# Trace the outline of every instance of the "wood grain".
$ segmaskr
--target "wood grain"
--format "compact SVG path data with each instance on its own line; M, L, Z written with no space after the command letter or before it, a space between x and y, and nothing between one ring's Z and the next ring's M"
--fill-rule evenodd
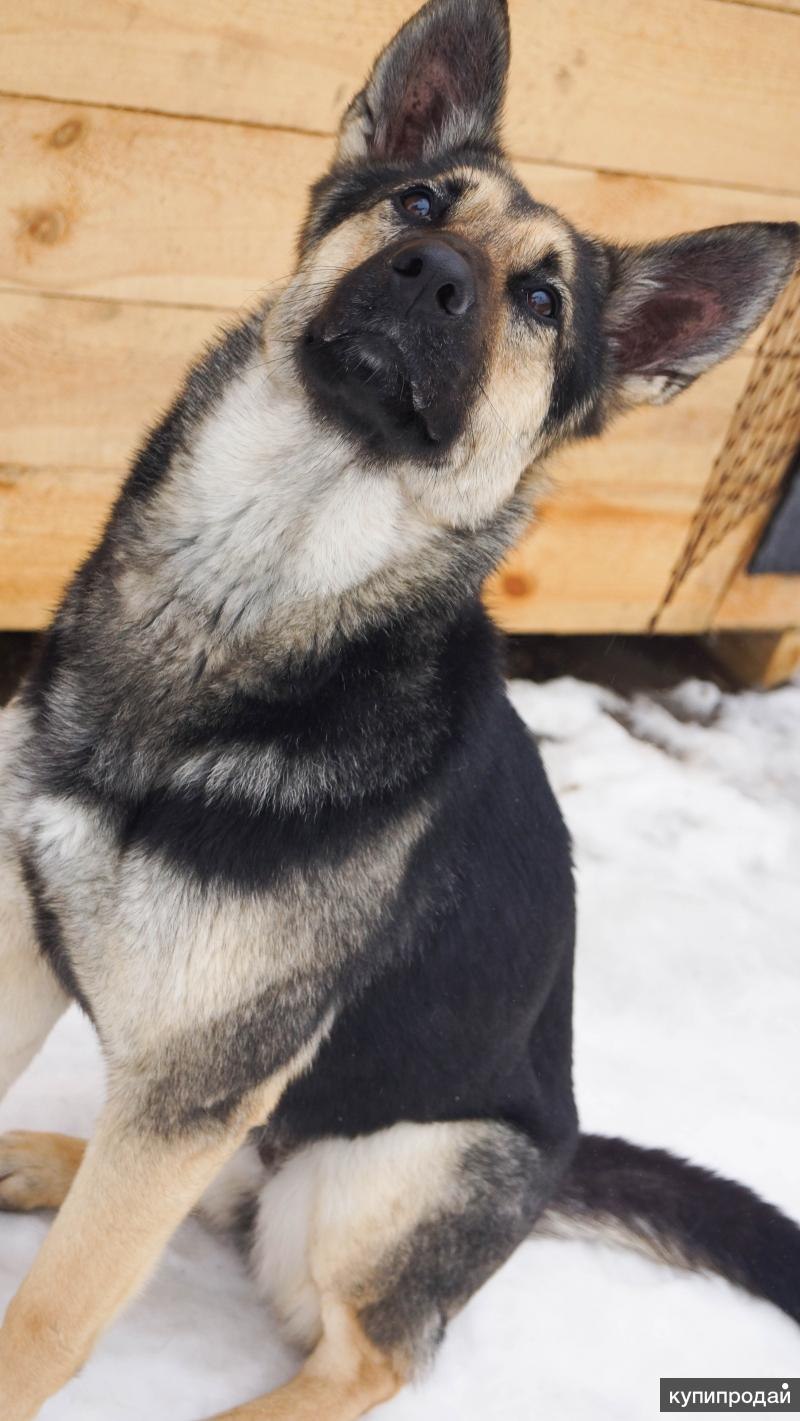
M795 627L778 633L751 632L714 634L707 639L710 651L741 684L769 689L787 682L800 671L800 628Z
M113 302L5 294L0 297L0 627L30 629L46 624L66 581L97 537L133 450L173 396L187 363L212 335L223 313L178 308L128 306Z
M242 127L25 100L0 100L0 121L7 153L0 239L0 283L30 290L64 291L137 300L149 299L230 306L253 302L264 284L289 272L293 265L296 234L310 181L325 167L331 140Z
M292 269L296 232L303 214L308 184L323 171L331 153L331 139L224 124L23 99L0 99L0 123L6 158L0 205L0 284L26 291L70 292L135 301L156 300L237 308L253 303L260 290ZM535 196L556 206L581 227L609 237L635 241L709 225L758 218L779 221L800 216L800 200L750 191L599 173L526 162L519 169Z
M789 117L797 112L797 76L800 63L800 19L789 10L707 0L661 0L655 5L627 0L511 0L513 53L507 132L512 153L544 161L800 192L800 125ZM65 5L62 0L5 0L0 17L0 87L6 91L236 120L330 133L382 44L416 7L415 0L386 0L378 7L366 0L241 0L235 7L222 0L146 0L81 0L81 5Z
M97 539L121 478L119 473L106 469L51 467L44 468L0 463L0 627L6 630L38 629L47 625L69 577Z
M10 466L121 470L145 430L172 400L188 361L199 352L228 313L10 294L0 295L0 463Z
M800 15L800 0L720 0L720 3L737 4L748 4L757 8L783 11L791 14Z
M751 360L744 354L724 364L667 407L640 410L622 419L602 440L572 448L553 461L554 493L541 503L539 520L487 587L487 603L501 625L509 631L646 631L685 538L715 455L723 441L733 406L747 381Z
M762 575L750 577L742 571L732 580L714 614L714 629L790 628L800 626L800 576Z

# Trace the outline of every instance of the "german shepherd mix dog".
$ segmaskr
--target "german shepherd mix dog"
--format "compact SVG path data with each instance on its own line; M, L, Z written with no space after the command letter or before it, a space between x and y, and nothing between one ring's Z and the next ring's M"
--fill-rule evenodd
M744 223L634 249L588 239L527 192L507 165L497 136L510 44L502 0L433 0L395 36L344 116L334 165L313 191L295 275L203 357L135 462L99 546L75 578L45 640L40 660L4 720L0 1087L17 1077L71 998L95 1023L107 1064L108 1100L90 1145L55 1135L11 1134L0 1143L0 1199L6 1209L62 1208L0 1332L1 1421L28 1421L86 1360L96 1337L148 1275L174 1228L195 1205L245 1237L255 1275L310 1358L291 1385L225 1415L257 1421L350 1421L391 1396L429 1360L451 1317L531 1232L600 1230L677 1264L716 1271L800 1319L800 1229L749 1191L659 1152L579 1134L571 1086L572 879L569 840L533 742L508 702L479 587L528 520L544 456L564 441L597 433L612 414L636 402L667 400L739 345L767 311L798 257L800 227Z

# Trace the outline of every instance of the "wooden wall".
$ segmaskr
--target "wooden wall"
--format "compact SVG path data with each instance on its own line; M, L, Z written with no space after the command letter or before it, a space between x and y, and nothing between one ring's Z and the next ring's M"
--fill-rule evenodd
M308 183L326 166L337 117L390 32L415 8L409 0L18 0L0 0L0 626L29 628L44 623L64 581L96 534L135 443L169 400L187 360L218 326L291 268L293 240ZM511 0L514 49L507 134L509 146L531 190L586 227L617 238L639 239L744 218L800 218L800 0ZM737 403L765 378L757 340L670 407L633 414L605 439L562 455L537 524L490 589L490 601L504 625L519 630L692 630L714 624L720 603L731 626L800 624L797 579L777 579L766 622L736 575L767 512L769 499L732 501L742 515L708 538L707 494L720 486L720 466ZM788 297L779 352L782 387L800 387L798 292Z

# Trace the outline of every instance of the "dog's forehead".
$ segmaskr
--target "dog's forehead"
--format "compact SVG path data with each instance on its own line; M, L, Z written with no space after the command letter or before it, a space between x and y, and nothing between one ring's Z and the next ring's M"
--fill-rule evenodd
M488 170L479 166L458 166L447 174L447 182L460 194L448 225L462 233L486 250L501 270L517 273L535 269L544 262L551 262L567 281L573 276L576 262L576 246L570 225L553 209L534 200L512 172L499 168Z

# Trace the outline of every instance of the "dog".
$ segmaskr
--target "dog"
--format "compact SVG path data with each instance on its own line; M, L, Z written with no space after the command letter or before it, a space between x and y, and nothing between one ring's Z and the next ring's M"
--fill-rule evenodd
M92 1142L18 1132L0 1141L0 1202L5 1209L59 1208L54 1224L0 1331L0 1416L25 1421L86 1362L96 1337L148 1275L172 1231L193 1207L243 1239L255 1275L308 1360L289 1386L224 1414L245 1421L352 1421L394 1394L431 1359L449 1320L525 1238L537 1233L599 1233L683 1266L715 1271L800 1320L800 1229L747 1189L658 1151L579 1133L570 1075L574 900L569 839L533 741L506 699L496 636L480 604L481 584L528 522L547 454L567 441L594 435L630 405L668 400L742 343L790 276L800 250L798 226L748 222L634 248L588 238L526 191L504 158L499 129L509 56L509 20L502 0L431 0L391 41L343 117L332 167L313 189L294 275L204 355L135 460L101 539L65 594L34 667L3 720L0 994L0 1090L22 1071L70 1000L78 1002L96 1027L107 1067L107 1099Z

